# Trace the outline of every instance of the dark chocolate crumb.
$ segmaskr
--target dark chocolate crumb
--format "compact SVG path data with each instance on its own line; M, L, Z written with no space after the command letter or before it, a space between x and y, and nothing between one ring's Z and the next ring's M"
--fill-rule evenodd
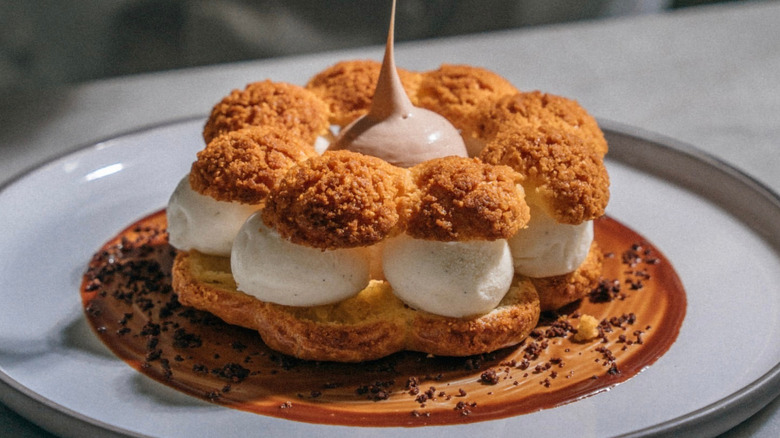
M250 370L247 369L236 363L229 363L224 365L221 369L215 370L215 374L224 379L226 379L236 383L240 382L244 380L249 376Z
M480 381L484 384L493 385L499 383L499 378L495 370L489 369L482 373L480 377Z

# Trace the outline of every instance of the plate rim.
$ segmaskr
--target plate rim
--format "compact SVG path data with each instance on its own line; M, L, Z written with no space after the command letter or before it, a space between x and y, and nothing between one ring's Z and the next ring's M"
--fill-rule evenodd
M764 374L749 384L717 401L698 409L658 424L618 436L622 437L651 437L681 434L695 432L699 434L715 436L728 430L752 416L780 396L780 361ZM770 187L744 171L693 145L655 132L609 120L598 119L599 126L607 133L633 137L652 143L657 147L672 151L678 154L686 156L715 169L763 198L780 212L780 194L773 191ZM618 160L623 164L633 168L638 168L634 164ZM736 217L740 222L752 229L741 217ZM778 244L773 242L771 247L778 252ZM730 418L724 413L733 413ZM681 185L675 180L674 185ZM686 190L690 187L682 186Z
M727 431L759 411L780 395L780 361L761 376L742 388L708 405L658 424L620 435L620 437L649 437L690 432L712 436ZM85 431L94 436L129 437L145 437L149 436L116 426L69 409L28 388L0 369L0 401L8 408L42 429L61 436L79 436ZM599 125L607 137L615 135L636 139L654 146L686 157L709 167L762 198L780 212L780 196L767 185L740 169L688 143L657 133L614 121L598 118ZM70 148L19 171L0 184L0 195L31 174L65 158L96 148L105 143L163 128L205 120L205 115L184 117L138 127L120 132ZM651 175L655 173L622 159L607 155L609 159ZM672 181L675 186L691 192L691 187ZM748 228L754 229L741 218L736 218ZM778 251L778 243L771 241L773 250Z

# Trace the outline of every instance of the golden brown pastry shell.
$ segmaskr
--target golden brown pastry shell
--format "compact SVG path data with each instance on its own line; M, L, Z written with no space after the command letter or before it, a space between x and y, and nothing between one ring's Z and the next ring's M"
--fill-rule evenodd
M387 282L375 281L355 296L335 304L309 307L293 307L267 303L238 291L229 269L229 259L207 255L194 251L182 251L177 254L173 269L173 286L182 304L205 310L229 323L257 330L265 343L277 351L303 359L324 361L357 362L375 359L403 350L419 351L436 355L451 356L465 356L489 352L517 344L527 337L537 324L540 311L538 295L530 281L523 277L516 277L511 288L497 308L487 314L464 318L444 317L409 308L395 296Z

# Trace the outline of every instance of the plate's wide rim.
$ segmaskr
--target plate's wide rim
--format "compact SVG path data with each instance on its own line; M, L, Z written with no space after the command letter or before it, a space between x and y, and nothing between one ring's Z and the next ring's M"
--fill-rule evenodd
M698 435L713 436L726 431L758 412L780 395L780 362L760 377L739 390L709 405L661 423L625 434L620 437L649 437L694 432ZM115 437L148 437L146 435L124 429L69 409L20 384L0 369L0 402L31 422L50 432L63 436L81 436L85 434ZM745 189L754 196L744 202L753 202L756 198L765 201L768 207L780 215L780 196L764 184L737 168L687 143L659 134L609 120L599 119L599 123L606 136L640 141L664 150L685 161L697 163L707 167ZM129 130L78 146L51 157L17 173L0 184L0 194L32 173L72 155L85 152L104 143L151 131L202 120L204 116L191 116ZM630 155L625 151L615 154L614 147L608 158L654 176L664 170L662 165L648 172L647 159L652 152L647 149L632 150ZM713 193L692 179L682 176L678 178L671 178L670 182L687 190L705 193L705 198L711 198ZM769 242L775 251L780 252L780 239L776 242ZM740 220L752 229L756 223L747 223L746 216L739 216ZM773 235L764 230L758 230L766 238Z
M725 432L752 416L780 396L780 361L766 373L741 389L709 405L656 425L625 434L619 437L653 437L693 433L704 436L712 436ZM780 213L780 195L761 182L739 169L687 143L662 135L631 126L608 120L599 119L599 124L607 136L625 136L635 138L652 144L656 147L674 152L679 157L697 161L710 167L748 189L754 194L768 202L776 211ZM711 192L693 178L682 178L688 189ZM632 167L640 167L627 161L625 156L617 156L618 160ZM629 161L639 162L648 155L639 150L642 156ZM771 242L775 251L780 251L780 242ZM762 236L780 236L763 230ZM743 223L747 217L743 215L738 217Z

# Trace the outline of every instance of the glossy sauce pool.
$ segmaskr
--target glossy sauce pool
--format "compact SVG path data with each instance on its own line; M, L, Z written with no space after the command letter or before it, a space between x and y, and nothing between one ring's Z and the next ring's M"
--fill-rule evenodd
M175 250L167 244L165 212L161 211L140 220L113 238L92 258L81 291L86 316L99 338L118 356L143 374L187 394L226 406L265 415L313 423L359 426L415 426L456 424L505 418L566 404L607 389L634 376L662 356L675 341L686 311L686 295L670 262L640 235L609 217L595 221L595 237L605 255L603 280L590 296L551 315L545 315L533 334L518 346L483 355L460 358L431 357L424 354L405 352L360 365L302 361L277 353L265 346L255 332L226 324L208 313L181 306L170 286L170 270ZM583 314L600 320L599 338L578 344L571 338Z

